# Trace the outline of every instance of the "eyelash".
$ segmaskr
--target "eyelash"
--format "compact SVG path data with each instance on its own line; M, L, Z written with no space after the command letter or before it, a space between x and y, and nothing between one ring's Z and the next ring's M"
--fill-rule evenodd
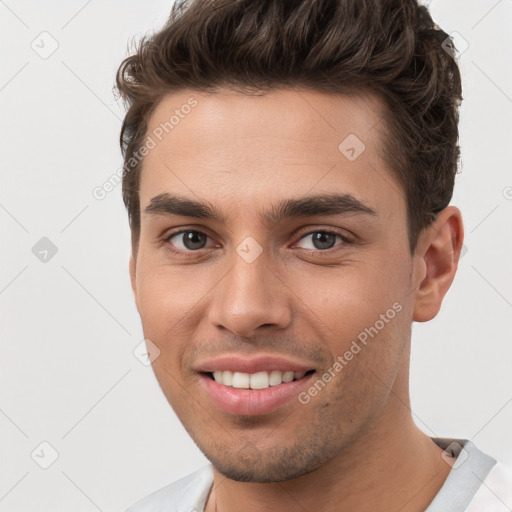
M354 243L354 241L345 235L338 231L323 229L317 229L311 231L305 232L300 236L299 240L301 240L307 236L317 233L323 233L338 236L342 241L342 243L331 248L322 250L323 249L301 249L310 253L312 252L320 255L331 255L339 250L343 250L346 245ZM202 234L210 238L208 234L196 229L182 229L166 234L161 241L163 245L165 245L168 250L175 254L181 255L189 253L198 253L205 248L194 250L183 250L174 248L170 241L171 238L181 234L190 232Z

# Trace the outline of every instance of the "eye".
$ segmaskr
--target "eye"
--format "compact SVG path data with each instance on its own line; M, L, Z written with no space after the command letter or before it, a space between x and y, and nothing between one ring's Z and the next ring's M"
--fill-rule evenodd
M320 250L325 251L331 249L335 247L336 238L340 239L342 243L336 245L343 245L351 242L348 238L340 233L334 231L322 230L316 230L318 231L313 231L306 234L301 237L300 240L304 240L311 236L311 242L314 247L302 247L306 249Z
M209 237L203 232L195 230L183 230L169 234L165 239L165 241L178 250L187 252L196 251L205 248L206 241ZM176 242L172 240L176 238Z
M186 253L197 252L208 247L207 242L210 237L205 233L201 231L188 229L182 229L182 230L166 235L163 240L167 245L170 250L176 253ZM301 236L300 241L305 241L310 237L310 247L302 245L303 249L325 252L340 246L351 243L350 239L342 234L335 231L325 230L315 230ZM336 244L336 239L340 239L341 243ZM215 247L214 243L209 247Z

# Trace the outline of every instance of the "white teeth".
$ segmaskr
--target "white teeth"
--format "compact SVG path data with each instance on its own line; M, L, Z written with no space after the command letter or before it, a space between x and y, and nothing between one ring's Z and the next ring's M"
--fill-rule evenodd
M282 378L283 380L283 382L291 382L294 378L294 372L290 371L288 371L284 373Z
M213 371L214 380L218 383L240 389L265 389L270 386L274 386L300 379L304 376L306 372L297 372L289 371L283 372L275 370L271 372L263 371L251 374L242 372L222 371Z
M282 372L280 371L272 371L270 374L269 381L269 385L272 386L278 385L282 383Z
M253 389L264 389L268 387L269 387L269 376L267 372L263 371L264 372L259 372L254 374L250 374L250 388Z
M247 389L249 388L250 382L250 376L248 373L234 372L233 375L232 381L232 385L234 388Z
M233 372L229 371L215 371L214 373L213 371L214 378L217 382L222 383L225 385L229 386L233 386Z
M222 372L218 372L222 374L222 381L224 385L231 386L233 385L233 372L229 371L226 371Z

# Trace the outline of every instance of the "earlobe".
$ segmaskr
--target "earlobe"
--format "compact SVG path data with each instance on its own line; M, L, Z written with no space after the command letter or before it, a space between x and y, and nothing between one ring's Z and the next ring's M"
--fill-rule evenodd
M419 277L415 284L413 321L424 322L433 319L439 311L444 297L451 285L455 276L462 247L463 239L463 226L461 212L455 206L449 206L440 212L435 222L428 227L422 238L421 246L415 256L415 262L416 272Z

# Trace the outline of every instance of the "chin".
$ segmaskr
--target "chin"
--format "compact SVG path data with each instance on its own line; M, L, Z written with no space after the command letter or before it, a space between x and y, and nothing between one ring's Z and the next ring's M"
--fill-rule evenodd
M270 466L262 464L257 468L245 468L238 464L224 465L220 466L216 463L211 462L215 468L225 477L238 482L257 483L274 483L281 482L293 479L313 471L313 469L306 469L287 466L289 465Z
M262 483L270 483L286 481L302 476L313 471L332 458L332 450L329 455L305 449L303 445L292 448L279 450L279 454L275 452L266 453L253 447L252 449L242 449L231 452L227 451L221 456L214 456L210 453L203 452L218 472L227 478L239 482Z

